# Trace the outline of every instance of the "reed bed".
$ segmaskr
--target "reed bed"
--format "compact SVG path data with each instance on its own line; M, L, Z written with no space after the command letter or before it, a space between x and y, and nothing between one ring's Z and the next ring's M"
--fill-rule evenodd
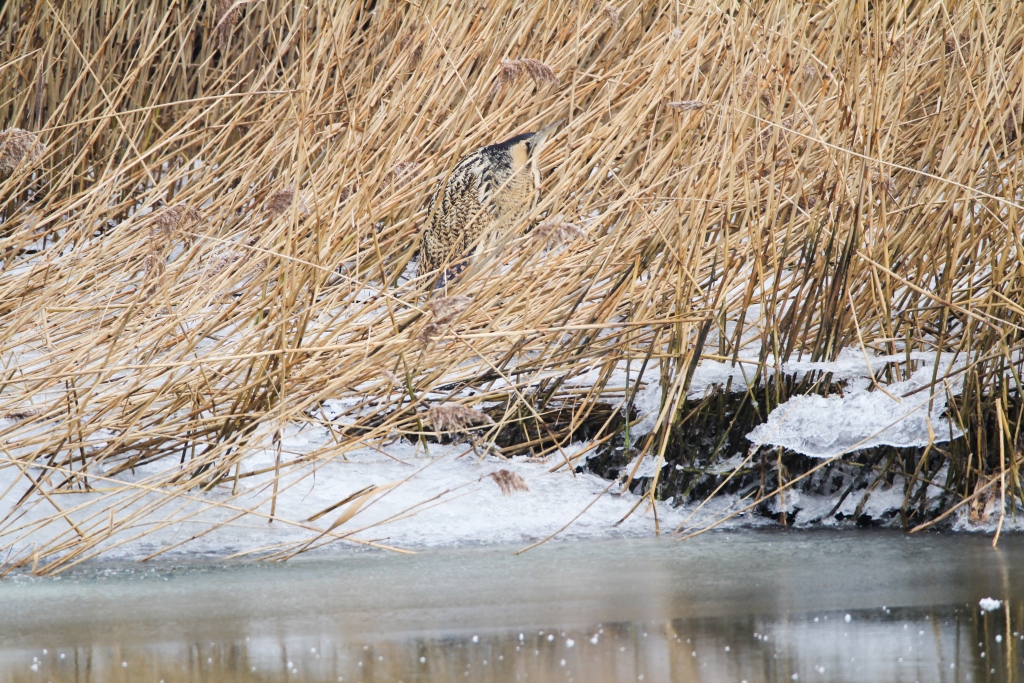
M752 374L765 385L758 418L787 398L781 360L830 360L850 346L869 354L954 353L964 361L955 379L936 374L934 383L962 382L949 410L966 437L920 452L905 477L908 493L943 471L949 510L989 492L1005 501L1021 498L1022 222L1022 16L1018 2L692 3L495 0L490 3L181 2L38 3L10 0L0 11L0 126L24 131L0 139L0 468L18 474L1 497L14 503L0 523L3 569L53 573L210 510L303 528L311 540L264 554L289 557L319 539L352 541L360 497L338 492L346 513L314 522L277 517L274 503L286 476L313 477L319 464L392 439L462 438L505 455L558 453L589 423L595 447L623 431L622 414L642 381L660 381L663 405L655 430L630 446L647 457L664 458L684 410L694 368L704 359L741 359L751 328L757 337ZM543 152L543 198L486 267L473 267L438 295L411 265L432 187L466 152L563 118L567 122ZM245 459L258 450L274 452L273 486L240 504ZM333 440L309 453L287 452L285 433L300 425L329 431ZM513 425L524 434L517 443L494 447L495 436ZM330 421L319 407L331 398L347 408ZM611 380L625 360L632 369L631 385ZM192 539L218 526L197 524ZM585 450L555 467L577 465Z

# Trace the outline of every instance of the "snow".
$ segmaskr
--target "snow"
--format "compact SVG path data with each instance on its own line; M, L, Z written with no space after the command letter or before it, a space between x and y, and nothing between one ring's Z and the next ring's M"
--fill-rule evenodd
M309 541L339 548L335 536L358 542L405 549L489 543L528 544L560 532L559 538L650 535L654 530L654 513L643 505L627 517L638 498L631 493L611 493L608 481L566 468L550 471L564 457L558 452L545 459L479 457L468 444L430 445L428 453L403 439L382 450L367 447L305 467L284 468L277 497L274 524L268 524L275 449L263 449L244 461L242 473L270 467L266 474L242 479L241 493L232 497L230 482L207 493L190 492L190 502L166 500L157 492L129 500L149 478L160 475L169 466L159 462L137 468L133 477L122 475L124 493L81 493L62 496L79 524L86 525L94 510L86 504L102 500L106 506L124 501L116 516L139 514L131 529L115 536L104 556L111 559L137 560L211 526L223 525L175 549L174 553L222 555L253 552L276 545ZM316 451L327 431L308 428L284 438L284 450ZM17 467L0 468L0 490L13 486L0 508L4 515L23 492ZM526 482L530 490L505 496L488 475L502 469L512 471ZM658 520L669 530L681 521L682 513L665 504L658 504ZM20 526L50 513L39 505L20 519ZM315 517L348 497L368 489L370 494ZM562 449L569 458L584 449L580 442ZM119 545L114 544L151 526L157 529ZM12 542L17 533L0 533L0 543ZM18 540L18 547L40 539L32 534ZM34 533L50 537L55 531L49 526ZM241 509L255 512L236 518ZM343 516L351 517L330 529Z
M979 607L985 611L993 611L1002 607L1003 601L991 598L990 596L979 600Z

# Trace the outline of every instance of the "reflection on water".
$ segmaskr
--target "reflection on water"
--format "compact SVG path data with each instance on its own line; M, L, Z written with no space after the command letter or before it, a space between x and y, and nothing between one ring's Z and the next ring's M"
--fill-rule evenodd
M698 542L630 541L566 544L515 557L507 549L434 552L411 558L360 555L281 566L96 568L57 580L20 578L0 583L0 680L13 682L214 681L423 681L587 681L740 681L1016 682L1024 664L1024 549L1019 538L1007 538L1007 548L992 552L984 538L936 536L916 539L887 534L747 533L703 537ZM1005 600L1001 608L983 613L977 599L991 596Z
M578 628L466 635L428 635L360 640L331 637L330 633L249 637L235 642L152 643L120 646L85 646L5 653L0 663L6 681L340 681L653 681L1009 681L1019 681L1022 640L1015 619L1000 612L979 616L977 609L953 608L938 610L895 610L852 614L850 623L841 612L783 618L757 617L598 624L586 629Z

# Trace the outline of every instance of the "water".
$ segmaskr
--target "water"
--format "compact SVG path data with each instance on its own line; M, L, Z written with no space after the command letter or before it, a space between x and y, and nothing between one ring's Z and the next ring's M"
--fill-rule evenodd
M416 555L358 554L277 565L170 565L93 566L55 579L20 577L0 581L0 682L270 681L421 682L459 681L618 682L942 681L1016 681L1024 666L1024 537L1005 536L994 551L988 538L950 535L908 536L885 532L801 532L716 533L684 542L661 539L579 542L543 546L518 557L507 547L422 552ZM977 602L986 596L1004 600L1003 607L983 614Z

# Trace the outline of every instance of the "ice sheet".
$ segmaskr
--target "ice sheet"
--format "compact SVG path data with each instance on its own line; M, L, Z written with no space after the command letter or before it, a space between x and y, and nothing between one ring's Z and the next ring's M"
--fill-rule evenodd
M772 411L766 422L753 429L746 437L755 444L783 447L815 458L833 458L856 450L885 445L899 447L920 447L932 442L945 442L962 436L963 432L945 416L947 394L959 392L958 379L949 380L932 386L935 357L922 355L916 359L922 364L907 380L886 385L864 382L850 386L844 394L831 396L805 395L793 397ZM939 357L939 378L955 368L952 357ZM846 380L856 377L855 362L850 361L843 369ZM899 359L895 357L872 358L872 367ZM866 363L861 360L862 375L869 376Z

